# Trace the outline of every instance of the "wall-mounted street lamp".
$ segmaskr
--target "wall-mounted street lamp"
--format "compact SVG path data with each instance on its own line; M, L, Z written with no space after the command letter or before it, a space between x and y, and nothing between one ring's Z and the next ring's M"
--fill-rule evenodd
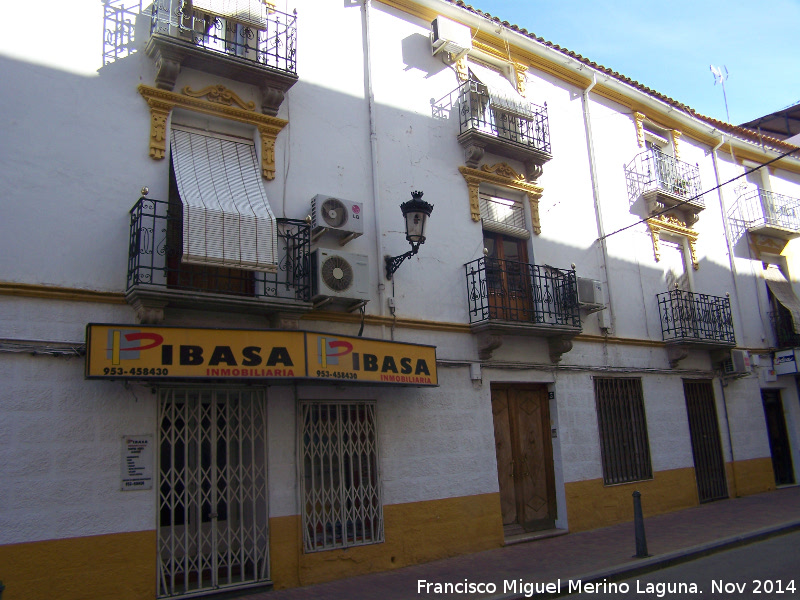
M425 242L425 228L427 220L433 209L433 205L421 199L424 193L420 191L413 191L411 200L404 202L400 207L405 219L406 238L411 245L411 250L401 255L395 257L385 256L386 274L387 279L391 280L394 273L404 261L417 253L420 245Z

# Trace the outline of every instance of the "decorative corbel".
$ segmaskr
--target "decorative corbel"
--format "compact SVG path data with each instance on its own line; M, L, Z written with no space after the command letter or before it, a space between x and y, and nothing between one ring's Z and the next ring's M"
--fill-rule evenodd
M562 355L570 351L573 347L573 343L571 338L566 336L553 336L547 338L549 354L552 363L556 363L560 362Z
M261 152L262 176L268 180L274 180L276 172L275 161L275 145L277 132L266 126L258 126L261 142Z
M516 86L517 90L520 95L525 96L526 94L526 83L527 85L526 72L529 67L516 62L513 64L515 73L516 81Z
M687 357L689 353L688 349L682 345L677 345L671 344L666 347L668 359L671 368L676 368L679 362Z
M487 360L491 359L493 351L500 347L503 342L503 338L500 336L486 333L482 333L477 337L478 351L478 355L481 360Z
M148 98L147 101L150 108L150 133L149 156L154 159L158 160L165 158L166 148L166 126L172 107L170 103L160 101L154 98Z
M467 81L469 77L468 72L467 60L467 56L465 55L459 58L454 64L457 75L459 81Z
M679 144L679 139L682 134L680 131L672 129L671 132L672 141L674 154L674 159L679 160L680 159Z
M647 117L643 114L638 112L634 112L633 115L636 129L637 141L640 148L643 148L645 145L644 133L643 122Z

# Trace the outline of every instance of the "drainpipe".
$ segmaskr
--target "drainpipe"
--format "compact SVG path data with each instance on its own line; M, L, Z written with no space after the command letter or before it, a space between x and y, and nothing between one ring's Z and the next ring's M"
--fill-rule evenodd
M725 423L728 437L730 454L731 454L731 472L733 480L732 482L733 486L733 493L734 497L739 497L738 488L738 484L736 476L736 472L734 452L727 402L725 392L725 386L723 381L720 386L722 397L724 413Z
M379 317L385 317L386 303L383 264L384 249L381 240L383 230L380 216L379 197L378 146L375 118L375 103L372 82L370 18L371 0L364 0L362 15L364 43L364 55L366 73L365 80L367 91L369 122L371 173L374 221L375 229L375 261L376 269ZM381 324L381 338L386 339L386 326Z
M738 288L732 237L730 230L727 214L727 208L723 197L717 157L717 152L724 142L724 136L720 136L720 140L718 144L711 149L711 155L715 176L718 196L726 244L728 252L730 269L732 278L734 295L738 317L740 324L744 323L741 310L741 306L739 292ZM762 316L762 329L764 325Z
M587 145L592 189L598 236L602 254L602 267L606 290L608 297L608 306L610 326L605 328L607 335L614 331L615 320L608 274L608 265L609 261L602 215L594 149L589 104L589 95L596 83L596 73L592 72L592 83L582 92L583 114L587 140Z

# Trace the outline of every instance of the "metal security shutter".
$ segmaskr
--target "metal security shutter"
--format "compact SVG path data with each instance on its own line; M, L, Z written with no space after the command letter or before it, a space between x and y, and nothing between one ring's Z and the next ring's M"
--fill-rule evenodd
M179 193L183 207L183 262L261 270L275 270L277 262L277 231L275 219L270 207L262 184L253 141L172 126L171 153Z
M383 541L383 516L377 460L377 445L374 403L364 402L340 403L326 403L311 402L301 404L301 493L303 520L304 551L309 552L369 544Z

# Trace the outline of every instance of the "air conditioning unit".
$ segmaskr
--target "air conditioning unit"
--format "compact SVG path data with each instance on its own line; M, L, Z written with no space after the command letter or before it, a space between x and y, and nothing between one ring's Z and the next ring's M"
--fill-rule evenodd
M588 310L590 312L595 312L605 308L604 292L603 285L600 281L587 278L577 277L577 283L578 301L581 308Z
M724 376L737 377L744 376L750 374L752 370L751 359L748 351L737 349L731 349L729 354L725 356L721 363L721 368Z
M311 213L312 241L317 241L324 233L330 233L339 238L340 245L344 245L351 240L363 234L363 204L321 194L317 194L311 201Z
M438 16L431 22L431 38L432 50L433 56L442 51L451 54L450 60L454 62L458 60L470 50L472 46L472 37L470 28L447 18L442 16Z
M369 256L319 248L312 252L313 286L313 299L316 306L333 301L339 304L343 302L351 306L361 306L370 299L369 273Z

